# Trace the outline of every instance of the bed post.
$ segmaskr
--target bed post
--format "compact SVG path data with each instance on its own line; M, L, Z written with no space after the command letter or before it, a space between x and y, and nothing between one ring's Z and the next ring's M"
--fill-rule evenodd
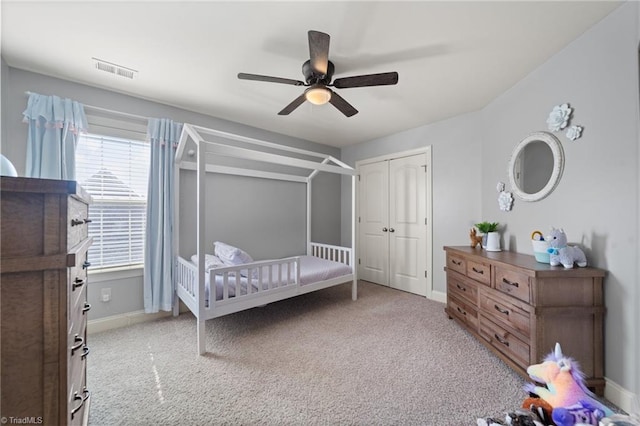
M176 154L174 168L174 178L173 183L174 201L173 232L173 248L172 261L174 265L172 281L173 293L173 306L172 313L174 317L179 315L179 297L177 292L176 279L175 275L177 272L176 264L179 251L179 228L179 211L180 189L179 181L181 165L181 154L183 150L176 150ZM178 146L183 146L186 142L186 133L183 132Z
M206 199L205 195L206 181L206 145L202 139L195 141L197 145L197 185L196 208L197 212L196 227L198 267L198 287L197 291L198 311L197 319L198 351L201 356L206 352L205 329L205 279L205 235Z
M198 318L197 321L197 339L198 351L199 355L204 355L206 352L206 339L205 328L206 320Z
M306 179L307 198L307 202L306 237L307 255L310 256L312 255L311 240L311 220L312 214L311 216L312 201L311 196L312 198L312 176Z
M352 257L351 261L353 274L352 293L352 300L357 300L357 288L358 284L357 280L358 264L356 260L357 259L356 246L357 248L356 237L356 224L356 180L357 176L355 174L351 176L352 184L352 198L351 202L352 216L352 227L351 237Z

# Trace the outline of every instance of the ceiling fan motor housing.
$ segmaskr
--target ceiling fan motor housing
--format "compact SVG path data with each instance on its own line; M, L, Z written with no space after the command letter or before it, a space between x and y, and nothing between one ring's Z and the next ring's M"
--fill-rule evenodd
M317 84L321 84L328 85L331 81L332 77L334 73L334 64L330 61L328 61L327 66L327 74L325 75L316 73L312 67L310 60L308 60L302 64L302 72L305 78L305 81L310 85Z

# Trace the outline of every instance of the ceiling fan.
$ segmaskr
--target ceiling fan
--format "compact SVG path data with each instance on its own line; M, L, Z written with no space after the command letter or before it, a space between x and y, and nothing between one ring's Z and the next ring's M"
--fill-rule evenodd
M354 76L350 77L338 78L331 82L335 70L334 65L328 58L330 36L326 33L310 30L308 36L310 59L303 63L302 72L305 78L305 82L297 80L253 74L238 73L238 79L261 81L308 87L303 93L277 114L282 115L288 115L306 100L316 105L322 105L329 102L346 116L350 117L358 113L356 109L329 87L340 89L346 88L391 85L398 84L398 72L392 72Z

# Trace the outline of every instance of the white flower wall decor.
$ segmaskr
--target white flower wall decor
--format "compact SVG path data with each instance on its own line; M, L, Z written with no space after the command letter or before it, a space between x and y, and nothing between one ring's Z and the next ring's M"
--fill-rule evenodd
M547 119L548 129L553 132L561 131L566 128L565 136L570 140L574 141L581 137L583 126L573 125L567 128L572 117L571 118L573 110L567 102L563 104L554 106Z
M579 138L580 138L582 130L581 126L574 125L570 127L569 127L566 132L566 137L572 141L574 141Z
M499 207L501 211L509 211L512 209L513 199L511 192L504 191L505 185L503 182L498 182L496 189L499 193L498 200Z
M569 122L572 110L566 102L565 104L554 106L547 120L548 128L551 131L559 131L565 128Z

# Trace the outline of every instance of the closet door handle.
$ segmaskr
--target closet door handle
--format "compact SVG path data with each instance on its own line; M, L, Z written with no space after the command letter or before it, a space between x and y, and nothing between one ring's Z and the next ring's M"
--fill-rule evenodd
M393 233L394 231L395 233L395 229L393 228L389 228L389 232Z
M389 230L385 227L383 228L382 229L383 232L387 232Z

